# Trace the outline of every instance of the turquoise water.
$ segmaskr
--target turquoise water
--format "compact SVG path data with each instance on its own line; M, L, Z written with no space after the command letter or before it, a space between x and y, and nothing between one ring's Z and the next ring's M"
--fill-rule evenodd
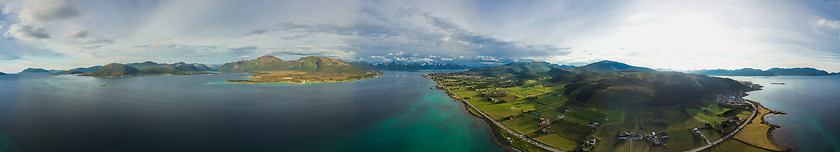
M749 92L745 98L758 102L770 109L787 113L788 114L769 117L766 120L773 124L781 125L782 127L774 131L773 137L781 146L794 147L799 151L813 152L822 151L840 151L840 121L838 111L840 108L840 77L836 76L778 76L774 77L729 77L737 80L750 81L764 86L762 90ZM784 85L776 84L771 83L784 83Z
M74 76L32 75L16 75L0 76L0 151L244 151L504 151L493 143L488 125L478 118L469 115L461 104L450 99L442 91L429 89L435 83L421 77L419 72L387 72L383 77L359 81L300 85L280 84L222 84L223 80L238 79L244 74L201 75L187 76L158 76L106 79ZM99 85L109 83L104 87Z

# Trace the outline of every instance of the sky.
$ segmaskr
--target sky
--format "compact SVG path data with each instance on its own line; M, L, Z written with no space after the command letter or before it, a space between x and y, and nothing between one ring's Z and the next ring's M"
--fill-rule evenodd
M556 64L581 65L602 60L612 60L645 67L676 70L793 67L812 67L840 73L840 1L788 0L706 0L690 1L606 0L578 1L548 0L544 1L444 0L372 0L350 0L332 1L312 0L290 1L222 0L118 0L0 0L0 34L0 72L15 73L27 68L66 69L113 63L152 61L167 63L178 62L220 64L270 55L290 60L309 55L337 58L349 61L384 62L471 62L490 65L518 61L545 61Z

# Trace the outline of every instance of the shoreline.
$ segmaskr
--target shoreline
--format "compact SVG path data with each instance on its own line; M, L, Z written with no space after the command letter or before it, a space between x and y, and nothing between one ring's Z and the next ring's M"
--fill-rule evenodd
M504 144L506 143L502 142L502 138L496 130L498 128L486 119L485 118L480 116L470 110L476 110L459 100L453 97L451 94L455 94L447 90L438 88L435 88L434 87L436 86L431 86L436 90L441 90L452 100L459 103L464 107L462 111L474 117L479 119L483 122L487 124L488 128L488 130L493 138L492 139L493 143L502 148L508 151L515 152L520 152L522 151L518 149L509 144ZM423 77L430 81L435 82L436 85L441 86L440 82L436 81L433 80L429 78L424 74Z
M287 81L251 81L257 79L261 79L259 78L251 78L248 77L252 77L257 75L258 74L253 74L249 76L241 77L250 79L242 80L225 80L224 82L227 84L250 84L271 83L283 83L295 85L303 84L320 83L344 82L355 81L377 78L381 77L385 73L379 73L372 76L366 77L337 80L317 79L310 81L301 81L298 79L291 79ZM247 74L249 73L245 73L243 74Z
M504 148L509 151L523 152L520 150L510 142L506 143L502 142L503 138L500 131L506 131L502 126L498 126L494 121L489 118L483 116L479 116L480 110L475 108L465 100L456 96L458 95L443 87L441 83L432 79L428 77L428 75L424 74L423 77L427 79L436 83L436 86L433 86L431 89L443 90L452 100L456 100L464 106L466 111L472 115L481 119L489 125L491 130L491 133L494 137L493 142L500 146ZM544 148L536 144L540 142L529 142L523 139L519 139L524 142L528 142L529 145L538 147L542 151L564 151L559 149L553 150ZM516 140L519 138L528 138L520 136L517 138L511 138L511 141ZM511 136L516 136L515 134L511 134ZM502 128L504 130L498 130Z
M766 134L767 138L771 141L772 144L778 148L782 149L782 151L796 151L796 147L783 146L779 144L780 143L773 138L773 133L775 129L780 128L781 128L781 126L776 124L773 124L766 120L767 117L769 117L785 115L786 113L779 111L774 110L767 108L761 104L757 104L762 108L769 110L770 112L767 113L761 116L761 123L767 125L771 127L767 132Z

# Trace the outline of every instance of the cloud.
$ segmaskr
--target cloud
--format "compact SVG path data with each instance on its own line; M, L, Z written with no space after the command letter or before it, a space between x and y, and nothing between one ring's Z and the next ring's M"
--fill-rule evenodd
M822 18L816 21L816 25L822 27L826 27L837 30L840 30L840 21L833 20L829 20Z
M258 47L254 46L245 46L247 47L243 47L231 48L229 49L232 54L248 54L252 53L258 49Z
M263 34L269 31L270 30L264 29L256 29L242 35L254 35Z
M814 31L815 33L829 36L834 37L840 39L840 20L830 20L822 18L818 20L814 21Z
M64 42L75 45L93 45L91 46L86 46L83 48L96 48L100 47L104 44L111 44L115 42L112 40L90 35L87 30L74 30L64 36ZM99 46L97 47L91 47L93 46Z
M14 24L9 27L8 31L4 33L4 37L8 38L12 38L24 40L29 40L46 39L50 38L50 36L47 31L43 28L35 27L27 25L18 24Z
M319 1L266 1L247 3L231 0L212 0L199 3L189 0L150 1L5 0L0 0L3 14L0 18L4 39L0 39L0 58L37 60L41 57L56 57L45 62L56 65L86 66L111 62L152 60L166 62L185 60L192 62L221 63L230 62L232 57L254 57L272 53L283 58L307 55L313 55L372 61L420 62L479 63L497 64L516 61L543 60L559 63L576 63L604 59L616 60L657 68L686 69L709 67L716 68L782 66L813 66L819 68L839 70L837 54L840 47L838 21L840 9L826 7L829 2L803 1L770 1L766 2L713 0L705 1L528 1L387 1L367 0L337 1L328 6ZM63 56L34 53L33 48L54 52ZM755 58L756 62L741 59L745 57ZM10 69L0 65L0 70Z
M87 30L75 30L65 35L65 38L83 38L87 37L88 33Z
M278 56L285 56L289 55L300 56L322 56L329 57L344 58L348 58L352 57L357 53L350 51L351 52L333 49L323 49L301 48L286 49L270 48L265 48L264 54Z
M19 17L23 22L40 21L44 21L63 20L72 18L78 16L80 13L72 3L68 0L30 0L24 2L23 7L20 11Z

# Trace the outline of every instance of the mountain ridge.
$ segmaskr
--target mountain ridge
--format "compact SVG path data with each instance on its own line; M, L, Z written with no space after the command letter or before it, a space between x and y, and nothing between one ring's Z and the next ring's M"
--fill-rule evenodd
M722 69L714 69L700 70L688 71L688 73L692 73L709 75L722 76L819 76L836 75L840 73L830 73L823 70L807 67L801 67L799 68L771 68L767 70L756 69L752 68L745 68L732 70Z

